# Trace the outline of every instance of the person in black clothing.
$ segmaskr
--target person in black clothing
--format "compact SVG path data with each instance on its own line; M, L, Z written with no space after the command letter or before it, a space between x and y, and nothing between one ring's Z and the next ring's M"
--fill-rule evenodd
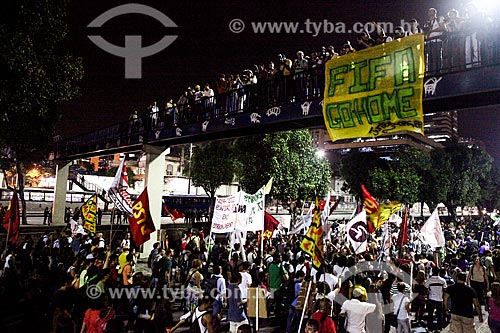
M44 218L43 223L44 225L47 224L48 219L49 215L49 208L47 207L45 207L43 215Z
M466 273L460 272L457 276L457 283L447 288L444 297L444 305L448 304L448 299L451 299L451 308L446 310L447 313L451 313L450 332L474 332L474 306L478 314L480 322L483 322L482 310L475 291L469 286L465 284L466 278L467 277Z

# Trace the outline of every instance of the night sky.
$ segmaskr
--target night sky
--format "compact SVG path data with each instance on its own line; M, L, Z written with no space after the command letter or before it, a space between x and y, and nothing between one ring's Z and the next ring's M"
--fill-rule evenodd
M69 15L69 32L67 44L72 53L83 58L85 71L81 97L64 106L64 115L58 130L64 137L104 127L127 119L134 110L141 112L155 100L162 108L170 97L176 101L186 87L209 82L214 89L218 73L238 73L254 64L266 64L271 60L276 61L277 53L284 53L292 58L299 49L307 54L324 46L333 45L338 49L347 40L351 40L355 47L355 34L343 33L321 33L315 37L307 33L287 34L253 33L251 22L300 22L303 29L307 19L316 22L327 20L333 23L344 22L348 30L356 22L397 22L414 18L424 24L428 7L435 7L442 16L453 7L459 10L464 2L455 0L439 1L250 1L143 1L139 2L157 9L170 18L178 27L166 28L153 18L139 14L121 15L109 20L100 28L87 28L89 23L108 9L128 3L123 1L72 1ZM92 43L86 35L100 35L112 44L124 46L124 35L142 35L142 45L146 46L155 43L166 35L178 35L177 39L168 47L155 55L142 59L142 79L124 79L124 59L107 53ZM500 148L496 148L496 138L500 130L499 117L491 117L495 109L461 112L461 136L483 139L490 153L500 160ZM230 31L228 22L237 18L243 20L246 26L243 32L236 34Z

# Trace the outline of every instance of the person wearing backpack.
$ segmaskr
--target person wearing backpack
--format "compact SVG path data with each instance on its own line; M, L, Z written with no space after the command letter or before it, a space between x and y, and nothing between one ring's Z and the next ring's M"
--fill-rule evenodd
M193 311L197 305L200 295L202 292L202 287L203 275L199 272L202 268L202 263L200 259L195 259L192 261L192 265L185 282L186 292L186 305L189 310Z
M467 283L473 288L476 293L478 300L481 305L485 304L484 300L484 296L485 292L489 289L489 281L485 266L481 263L481 259L477 256L474 260L474 263L469 270L467 278Z
M217 330L217 320L212 315L209 310L212 300L211 296L205 293L200 299L200 304L196 307L192 313L191 318L191 326L190 333L215 333Z
M149 255L147 263L148 267L152 269L152 265L154 258L155 260L160 251L159 249L160 245L160 242L157 242L153 244L153 248Z

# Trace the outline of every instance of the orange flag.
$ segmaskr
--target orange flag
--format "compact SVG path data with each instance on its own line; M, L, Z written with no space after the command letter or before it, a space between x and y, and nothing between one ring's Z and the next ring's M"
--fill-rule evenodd
M133 204L132 207L132 215L128 217L129 222L132 236L136 245L139 246L150 239L150 234L156 230L154 223L150 214L149 205L149 200L147 191L146 187L141 194Z
M365 211L366 211L367 221L368 228L370 233L373 233L375 230L372 219L371 217L376 215L375 214L379 209L379 205L375 198L371 195L363 184L361 184L361 186L363 197L363 203Z
M20 218L18 197L16 189L14 188L11 201L10 202L6 212L3 218L2 223L3 226L7 231L9 235L9 240L13 246L17 241L19 234Z

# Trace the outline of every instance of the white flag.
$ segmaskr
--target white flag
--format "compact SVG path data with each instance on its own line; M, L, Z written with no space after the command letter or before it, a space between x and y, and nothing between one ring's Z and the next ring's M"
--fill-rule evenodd
M265 193L265 186L263 186L253 195L241 191L237 208L237 213L236 218L235 229L243 231L262 231L264 227Z
M362 212L355 216L346 226L346 236L349 241L354 249L356 254L362 253L366 251L367 245L368 234L366 219L366 212L363 208Z
M426 222L422 227L420 231L421 234L424 238L425 242L433 248L441 247L445 247L445 241L444 234L442 230L437 208L436 208L432 214Z
M315 206L314 202L312 203L311 203L310 207L307 213L300 220L289 233L290 234L296 234L300 233L303 229L307 229L311 226L312 220L313 210Z
M112 184L108 191L108 195L113 202L116 208L130 217L132 214L132 202L130 196L128 192L128 177L126 168L125 163L125 158L123 158L118 169Z

